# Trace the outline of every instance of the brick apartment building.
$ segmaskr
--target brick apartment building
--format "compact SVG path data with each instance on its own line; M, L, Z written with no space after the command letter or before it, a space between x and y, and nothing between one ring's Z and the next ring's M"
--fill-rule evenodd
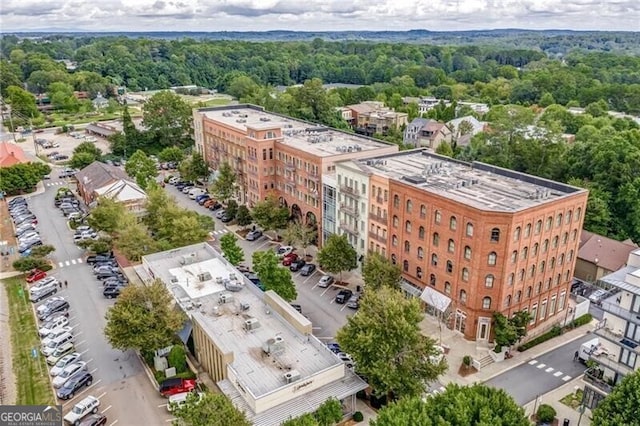
M196 109L193 114L196 151L201 153L212 168L217 169L224 161L233 166L237 176L237 199L250 206L266 197L270 192L274 192L283 204L290 208L293 216L304 223L321 226L321 202L322 176L328 173L334 173L336 161L364 158L398 152L398 146L302 121L293 118L266 112L260 107L252 105L234 105L230 106Z
M458 331L470 340L489 341L491 334L492 313L497 310L508 316L524 309L533 314L531 328L554 322L566 309L570 283L575 265L588 192L581 189L481 163L465 163L419 149L379 157L337 163L334 183L327 179L323 192L327 195L335 185L335 232L347 233L360 254L372 251L382 253L403 269L402 287L408 295L422 298L427 312L442 317L449 327ZM327 228L332 225L325 220Z

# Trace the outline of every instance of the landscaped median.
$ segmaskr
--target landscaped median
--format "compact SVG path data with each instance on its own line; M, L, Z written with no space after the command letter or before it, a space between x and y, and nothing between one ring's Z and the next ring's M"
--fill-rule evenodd
M2 283L5 287L8 300L9 312L8 321L11 335L12 355L12 366L16 381L16 405L47 405L56 404L49 378L48 370L45 359L40 352L41 343L38 335L36 322L32 305L28 298L28 293L24 287L25 279L23 275L2 280Z

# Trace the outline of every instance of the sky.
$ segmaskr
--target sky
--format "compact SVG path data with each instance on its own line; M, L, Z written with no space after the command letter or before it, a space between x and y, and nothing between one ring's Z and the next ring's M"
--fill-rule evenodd
M435 31L510 28L537 29L604 30L640 31L640 0L1 0L0 5L0 32L32 31L240 31L292 30L305 31L396 30L426 29Z

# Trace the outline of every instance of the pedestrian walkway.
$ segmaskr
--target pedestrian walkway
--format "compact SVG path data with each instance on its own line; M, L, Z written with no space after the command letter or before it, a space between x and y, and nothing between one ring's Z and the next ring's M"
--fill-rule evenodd
M65 181L57 181L55 182L49 182L45 184L46 187L50 187L57 186L65 185L69 184Z
M538 360L535 359L528 362L528 365L535 366L537 369L542 370L546 373L552 374L554 377L558 377L563 376L561 380L565 381L566 382L572 378L572 377L568 375L564 375L564 377L562 371L557 371L552 367L550 367L543 363L539 363Z
M210 235L222 235L229 232L229 230L227 229L220 229L222 230L218 230L212 231L211 230Z
M586 408L582 414L578 410L564 404L559 401L566 396L574 393L584 388L584 383L580 378L576 378L546 394L539 397L535 400L524 405L525 413L529 416L533 415L541 404L547 404L552 406L556 411L556 417L559 421L559 424L562 425L564 420L568 419L570 425L574 425L587 426L591 424L591 411Z
M84 263L84 260L81 258L76 258L78 259L74 259L63 261L58 261L57 264L58 266L56 267L60 268L67 267L73 265L80 264Z

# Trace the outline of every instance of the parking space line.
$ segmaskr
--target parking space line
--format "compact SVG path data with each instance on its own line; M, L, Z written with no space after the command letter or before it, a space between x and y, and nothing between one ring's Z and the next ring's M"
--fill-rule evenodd
M346 302L340 310L341 312L347 307Z
M79 342L74 345L76 346L86 343L86 340L83 340Z
M109 426L113 426L117 423L118 423L119 420L117 418L116 420L109 425Z
M72 259L71 262L74 266L76 264L76 260L74 259Z
M88 350L88 349L81 352L78 353L81 355L82 355L88 352Z
M92 374L96 372L94 371L97 371L97 368L95 368L89 372Z
M314 271L312 274L303 281L303 284L306 284L307 282L308 281L315 275L317 271Z
M111 408L112 408L112 405L110 405L104 409L101 413L103 414Z
M70 262L67 260L66 262L65 260L65 265L68 266L70 266Z
M105 396L107 392L103 392L103 393L95 398L99 399Z
M321 294L321 296L323 296L328 292L331 287L332 286L327 287Z
M62 262L58 262L59 267L63 267L64 265L64 263Z
M77 317L73 316L69 318L69 322L70 322L76 318Z
M77 261L78 264L82 264L83 262L82 258L78 258Z
M79 332L75 334L75 337L77 337L83 334L83 331L79 331Z
M177 418L173 418L165 420L165 422L173 422L177 420Z
M92 358L87 361L86 362L87 364L93 361L93 358Z

